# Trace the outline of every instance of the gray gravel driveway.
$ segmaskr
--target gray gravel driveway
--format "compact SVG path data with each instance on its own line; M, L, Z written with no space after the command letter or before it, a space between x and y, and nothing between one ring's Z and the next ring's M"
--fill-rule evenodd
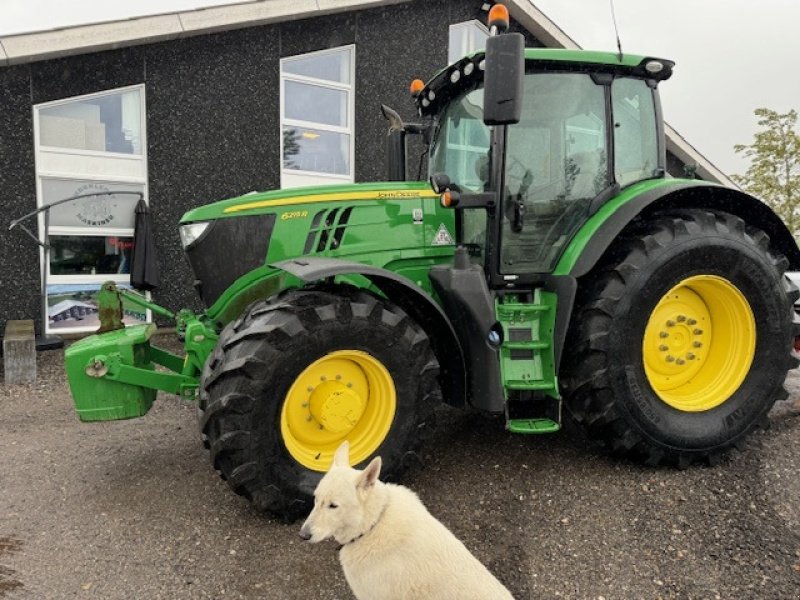
M800 411L791 404L800 396L800 373L789 375L790 401L779 402L771 414L772 429L752 435L742 452L734 452L716 468L694 467L685 471L648 468L608 458L592 450L573 429L545 437L515 436L504 432L502 421L447 409L441 411L437 436L427 452L426 467L414 470L405 480L441 520L520 598L626 599L631 598L732 598L797 599L800 595ZM0 597L10 599L179 599L212 598L351 599L332 544L308 545L298 538L299 523L287 524L255 513L217 477L199 440L193 406L163 395L146 418L128 421L81 425L74 414L62 371L61 351L39 354L40 377L36 385L0 387Z

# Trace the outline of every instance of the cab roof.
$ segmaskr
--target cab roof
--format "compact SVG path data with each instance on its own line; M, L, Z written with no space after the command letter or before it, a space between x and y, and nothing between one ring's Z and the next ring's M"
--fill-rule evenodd
M526 48L524 54L527 70L583 71L601 72L661 81L671 77L674 62L669 60L633 54L620 54L612 52L566 49L536 48ZM438 72L424 87L415 100L419 114L423 116L436 114L449 100L466 90L478 88L483 79L484 51L478 51L459 60ZM645 66L655 62L661 65L660 71L654 73L648 70Z

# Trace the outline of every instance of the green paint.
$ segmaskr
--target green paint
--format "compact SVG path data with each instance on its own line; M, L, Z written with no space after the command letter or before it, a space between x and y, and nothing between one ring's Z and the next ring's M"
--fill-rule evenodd
M155 330L155 324L134 326L84 338L65 349L65 366L71 392L79 418L83 421L92 421L126 419L142 416L148 412L156 396L156 388L132 385L105 377L111 357L115 363L133 365L151 374L154 367L148 356L149 339Z
M503 342L500 348L500 362L503 384L506 394L510 390L539 391L555 399L560 399L557 378L555 372L554 347L552 343L557 301L556 294L536 289L532 303L520 302L516 296L510 295L495 299L497 319L503 330ZM513 355L519 355L526 358L514 360Z
M677 179L653 179L639 182L625 189L618 195L607 202L589 219L583 225L573 237L559 260L554 271L554 275L566 275L570 273L575 264L582 254L586 246L602 225L620 208L640 195L654 189L685 184L689 180Z
M305 256L338 258L378 267L400 273L430 292L427 272L431 266L451 261L455 246L433 246L435 234L442 224L455 236L455 211L441 207L427 184L420 182L393 182L391 183L331 186L274 191L263 194L253 194L194 210L183 217L184 222L215 218L225 218L255 214L277 214L264 265L244 275L236 281L208 308L207 315L214 322L223 325L239 316L246 306L259 299L271 297L283 290L302 285L301 281L270 266L285 260ZM319 197L330 194L336 198L286 206L271 204L276 201ZM350 212L344 233L338 245L333 242L343 211L348 208ZM266 205L238 212L223 212L232 208L264 202ZM327 219L334 209L339 209L329 226ZM309 236L313 241L310 252L305 252ZM315 218L320 213L318 224L312 228ZM393 197L396 192L402 193L403 197ZM292 218L281 218L287 212ZM354 194L358 199L347 200Z
M621 66L636 67L647 57L641 55L623 54L621 61L619 58L619 54L612 52L566 49L538 48L526 48L524 53L526 61L558 61L588 64L599 64L613 66Z
M506 429L512 433L523 434L545 434L558 432L561 428L560 424L549 419L509 419L506 424Z

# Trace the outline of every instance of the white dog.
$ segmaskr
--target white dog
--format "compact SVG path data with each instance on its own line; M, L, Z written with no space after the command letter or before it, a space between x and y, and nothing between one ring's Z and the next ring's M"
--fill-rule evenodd
M345 441L336 452L332 466L316 488L314 508L302 527L300 536L315 543L332 537L342 546L339 555L346 579L358 600L478 600L513 599L510 593L467 549L448 529L430 514L414 492L402 486L378 481L382 461L378 456L362 471L351 468L349 461L349 444Z

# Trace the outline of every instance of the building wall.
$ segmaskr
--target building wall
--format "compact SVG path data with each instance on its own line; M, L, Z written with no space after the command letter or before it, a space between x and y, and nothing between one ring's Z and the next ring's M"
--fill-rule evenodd
M480 0L421 0L408 4L212 34L180 40L45 61L0 70L0 212L5 218L0 227L0 332L8 319L35 318L39 332L41 308L37 247L20 232L6 232L7 221L36 209L36 193L32 106L39 103L141 83L146 86L149 195L162 282L153 299L175 310L183 306L199 308L178 236L178 220L189 208L254 190L272 189L280 186L279 58L351 44L356 44L355 129L355 181L384 179L386 125L379 111L381 102L394 107L407 119L415 116L407 90L412 78L427 78L447 63L448 24L482 17ZM416 158L421 147L411 145L409 156ZM539 44L529 36L529 44Z
M380 115L380 103L388 104L409 120L415 117L407 89L412 78L427 78L447 63L448 25L483 16L480 0L420 0L407 4L232 31L0 69L0 213L4 218L0 230L0 333L7 319L35 318L39 332L41 315L38 252L34 243L19 232L7 232L7 221L36 209L36 196L32 110L34 104L143 83L146 93L149 196L160 266L161 285L154 295L155 301L173 309L183 307L200 308L178 235L178 221L189 208L255 190L273 189L280 186L279 58L351 44L356 45L355 112L355 181L384 180L386 123ZM415 173L421 146L412 142L409 148L409 173ZM527 46L542 45L526 31Z

